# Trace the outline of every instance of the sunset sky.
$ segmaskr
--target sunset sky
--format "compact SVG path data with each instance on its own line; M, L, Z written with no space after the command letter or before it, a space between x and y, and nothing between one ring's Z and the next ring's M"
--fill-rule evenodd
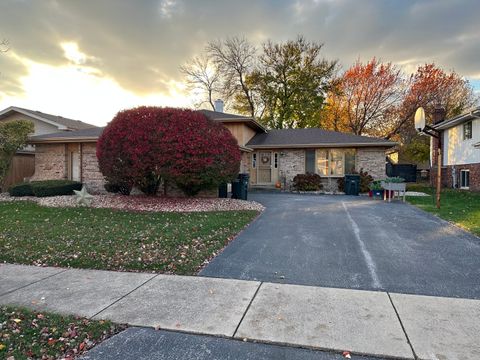
M244 36L257 45L268 39L280 41L294 38L302 33L307 39L324 43L324 57L338 60L344 69L358 58L365 61L375 55L385 61L392 61L410 72L419 64L434 61L447 70L453 69L470 80L476 89L480 89L480 27L478 23L480 1L440 0L411 1L405 0L310 0L300 1L272 0L195 1L181 0L82 0L1 0L0 5L0 37L9 41L9 51L0 55L0 109L14 105L81 120L99 125L107 123L118 110L144 104L166 106L193 107L193 101L185 89L179 66L193 56L200 53L208 41L231 36Z

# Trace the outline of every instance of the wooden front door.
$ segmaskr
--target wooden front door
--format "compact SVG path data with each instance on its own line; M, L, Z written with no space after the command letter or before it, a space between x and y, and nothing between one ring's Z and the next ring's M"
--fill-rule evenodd
M257 184L270 184L273 182L272 177L272 152L267 151L263 152L259 152L258 155L257 178Z

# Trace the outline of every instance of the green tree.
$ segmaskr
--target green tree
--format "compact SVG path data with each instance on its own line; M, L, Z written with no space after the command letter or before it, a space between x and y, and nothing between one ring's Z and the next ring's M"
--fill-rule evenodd
M271 128L301 128L318 126L320 122L320 113L324 106L327 91L330 89L332 77L336 68L336 61L329 61L321 57L321 51L323 44L307 41L301 36L296 39L280 43L266 42L263 46L263 51L259 58L259 66L247 78L248 83L253 91L261 101L261 115L260 120L267 126ZM236 99L236 106L242 106L241 99Z
M25 120L18 120L14 121L11 121L0 123L0 188L3 183L10 167L12 159L16 152L25 146L29 134L34 131L34 126L32 122Z

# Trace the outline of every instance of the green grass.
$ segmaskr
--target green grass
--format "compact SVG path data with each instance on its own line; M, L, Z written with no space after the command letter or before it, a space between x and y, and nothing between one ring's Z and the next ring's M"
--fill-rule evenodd
M97 269L139 271L150 271L190 275L196 273L202 264L222 248L257 215L257 211L238 211L191 213L174 213L130 212L105 209L83 208L55 208L41 207L33 202L0 202L0 261L4 262L15 263Z
M428 197L407 197L408 202L424 210L435 214L446 220L450 221L475 234L480 236L480 193L450 189L442 189L441 196L441 208L437 210L435 199L435 190L430 187L418 185L409 185L407 190L414 191L421 191L432 195Z
M108 321L94 321L83 318L71 316L65 316L49 313L33 311L22 308L2 306L0 310L0 359L7 359L12 357L16 360L25 359L49 359L68 358L82 353L108 337L124 329L126 327L113 324Z

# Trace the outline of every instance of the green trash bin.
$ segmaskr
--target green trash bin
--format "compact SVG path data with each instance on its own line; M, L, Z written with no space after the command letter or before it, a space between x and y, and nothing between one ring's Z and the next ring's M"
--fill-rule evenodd
M249 176L249 174L245 173L241 174L239 174L238 179L239 177L240 185L240 199L245 200L247 200L248 196Z
M359 195L360 187L360 175L354 174L345 175L344 181L345 183L345 194L348 195L352 195L357 196Z
M236 179L232 181L232 193L231 198L236 199L240 199L241 193L241 185L240 180L241 179L237 178Z
M239 174L237 178L232 182L232 198L237 199L247 200L248 195L249 175L250 174Z

